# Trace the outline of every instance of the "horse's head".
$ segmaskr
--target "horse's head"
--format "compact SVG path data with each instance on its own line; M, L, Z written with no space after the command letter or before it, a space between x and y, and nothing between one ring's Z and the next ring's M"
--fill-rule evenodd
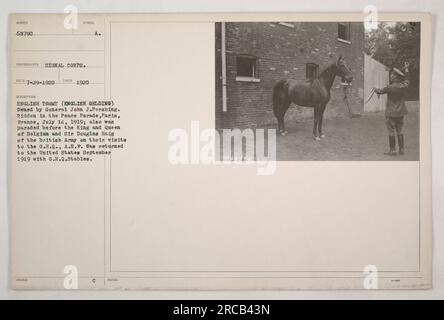
M337 69L336 74L341 77L342 82L344 82L351 83L353 80L353 76L350 70L347 66L342 56L340 56L337 61L336 64Z

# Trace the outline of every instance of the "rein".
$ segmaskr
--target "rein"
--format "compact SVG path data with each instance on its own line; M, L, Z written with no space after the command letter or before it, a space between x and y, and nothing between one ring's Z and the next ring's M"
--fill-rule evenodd
M343 99L347 107L350 119L351 118L355 118L361 116L360 114L353 114L351 111L350 105L348 100L347 91L347 87L351 86L350 83L349 85L345 85L343 86L344 92L344 97Z
M366 104L370 101L372 97L375 93L375 89L374 87L371 91L370 95L366 101L363 103ZM379 96L378 94L378 98L379 100Z

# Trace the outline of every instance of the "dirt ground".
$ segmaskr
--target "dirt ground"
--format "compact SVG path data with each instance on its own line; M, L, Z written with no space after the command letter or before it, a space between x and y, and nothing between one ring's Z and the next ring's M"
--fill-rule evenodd
M285 160L289 161L300 160L309 161L318 160L331 161L340 160L363 161L417 161L419 157L419 102L408 102L409 113L404 119L405 154L401 156L388 156L383 154L388 148L388 134L386 129L384 112L365 113L358 118L344 118L324 119L323 130L326 137L320 141L314 141L312 131L313 121L286 121L286 128L289 133L285 136L277 135L277 160Z

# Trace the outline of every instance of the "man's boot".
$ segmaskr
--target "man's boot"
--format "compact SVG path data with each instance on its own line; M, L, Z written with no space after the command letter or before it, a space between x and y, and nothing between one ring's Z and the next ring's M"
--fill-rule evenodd
M395 149L396 143L395 136L391 136L390 134L389 139L389 143L390 149L389 151L384 153L386 155L393 156L397 155L397 153Z
M403 155L404 153L404 138L403 134L398 134L398 141L399 151L399 155Z

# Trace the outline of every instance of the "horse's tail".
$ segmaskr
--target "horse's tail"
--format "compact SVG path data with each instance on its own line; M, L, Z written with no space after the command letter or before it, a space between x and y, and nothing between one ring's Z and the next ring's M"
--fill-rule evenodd
M273 109L275 112L279 110L282 106L282 104L286 97L286 91L285 93L286 87L286 82L287 82L284 78L276 83L273 89Z

